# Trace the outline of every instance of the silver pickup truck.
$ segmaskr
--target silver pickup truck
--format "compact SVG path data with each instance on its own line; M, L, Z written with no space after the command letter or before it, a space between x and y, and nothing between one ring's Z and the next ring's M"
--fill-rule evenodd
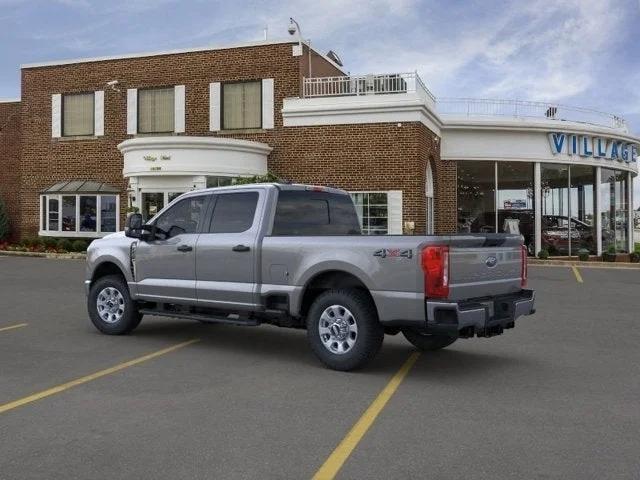
M93 242L88 250L86 276L89 317L102 333L119 335L131 332L147 314L242 325L268 323L284 327L305 328L311 349L324 364L336 370L349 370L362 366L378 352L385 334L401 333L420 350L434 350L448 346L459 338L494 336L513 326L518 317L534 313L534 292L527 289L527 253L520 236L501 234L474 234L443 236L363 236L355 207L348 193L336 189L299 185L257 184L192 191L180 196L144 225L140 214L128 215L125 232L113 234Z

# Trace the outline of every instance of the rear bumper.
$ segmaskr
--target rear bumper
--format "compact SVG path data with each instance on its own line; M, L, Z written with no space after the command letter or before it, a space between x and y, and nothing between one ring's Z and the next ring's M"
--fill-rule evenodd
M515 294L504 295L488 298L475 299L461 302L453 302L426 300L426 333L449 335L456 335L462 337L488 337L501 334L504 329L513 328L517 319L522 316L534 314L535 291L531 290L522 290Z

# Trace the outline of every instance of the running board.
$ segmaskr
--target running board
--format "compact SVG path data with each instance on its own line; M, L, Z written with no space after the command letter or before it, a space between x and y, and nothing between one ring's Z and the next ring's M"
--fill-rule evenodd
M210 323L218 323L245 326L256 326L260 325L260 322L254 319L250 319L242 318L236 315L230 315L226 317L218 317L207 315L172 311L168 310L150 309L139 309L140 314L187 319L196 320L201 322ZM237 318L228 318L234 316Z

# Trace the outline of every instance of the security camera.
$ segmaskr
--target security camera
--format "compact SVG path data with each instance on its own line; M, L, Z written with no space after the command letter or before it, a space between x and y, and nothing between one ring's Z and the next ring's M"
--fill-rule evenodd
M111 80L113 81L108 81L106 84L110 89L116 92L120 92L120 89L119 89L115 86L118 85L119 81L117 80Z
M296 26L292 23L291 23L288 28L288 32L290 35L294 35L296 32Z

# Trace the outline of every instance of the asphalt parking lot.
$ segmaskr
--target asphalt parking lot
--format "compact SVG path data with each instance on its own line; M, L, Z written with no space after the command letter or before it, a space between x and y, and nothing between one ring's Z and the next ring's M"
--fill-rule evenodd
M146 318L132 336L112 337L99 334L87 320L82 282L84 265L82 261L0 257L0 479L125 479L136 478L311 479L415 350L401 336L387 337L381 353L367 369L351 374L324 369L307 348L304 332L264 326L258 328L206 325L183 320ZM348 453L336 479L557 478L567 479L640 478L640 270L579 269L580 282L569 267L530 267L530 285L538 291L537 315L521 320L515 329L492 339L461 340L444 351L420 355L377 416L368 419L369 429Z

